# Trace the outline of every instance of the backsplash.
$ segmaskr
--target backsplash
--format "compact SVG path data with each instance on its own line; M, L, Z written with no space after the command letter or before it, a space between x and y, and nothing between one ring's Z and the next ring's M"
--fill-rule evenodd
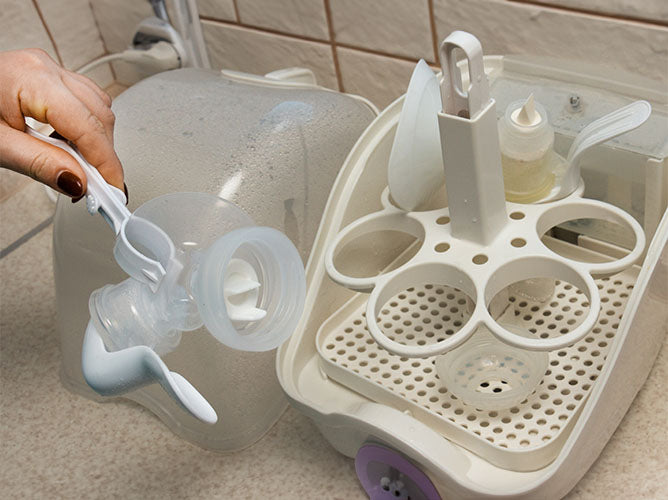
M75 70L107 53L105 46L88 0L0 0L0 51L33 47L43 49L55 60L68 69ZM102 87L106 87L113 83L115 79L109 65L103 65L90 72L88 76L92 78Z
M304 66L313 70L321 85L366 96L383 108L404 91L415 63L420 57L436 68L438 43L452 30L461 29L474 33L481 41L486 54L522 54L571 59L585 63L601 64L655 80L668 87L668 0L381 0L196 0L212 66L260 74L291 66ZM145 0L0 0L0 49L34 46L42 47L68 68L74 69L107 52L116 52L126 49L138 22L153 14L149 2ZM125 73L121 64L114 63L114 76L105 65L92 76L104 87L113 79L124 81Z

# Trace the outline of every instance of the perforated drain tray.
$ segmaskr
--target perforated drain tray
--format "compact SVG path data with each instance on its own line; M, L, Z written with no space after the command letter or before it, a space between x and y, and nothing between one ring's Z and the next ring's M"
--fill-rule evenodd
M502 411L485 411L466 405L449 392L440 382L434 366L435 358L420 359L398 357L387 352L372 339L366 328L365 310L367 294L357 294L322 324L316 339L322 369L328 376L367 397L410 414L454 442L478 454L495 465L519 471L536 470L550 463L558 454L579 414L579 410L604 366L637 274L636 267L612 277L596 280L604 300L596 326L588 336L571 347L550 353L549 367L540 384L530 397L518 405ZM386 331L392 331L396 341L419 345L443 339L452 334L468 319L466 295L454 289L435 285L426 285L410 289L392 298L381 312L380 318ZM508 303L523 326L539 337L568 331L588 307L586 296L567 283L558 282L552 301L541 304L511 296Z

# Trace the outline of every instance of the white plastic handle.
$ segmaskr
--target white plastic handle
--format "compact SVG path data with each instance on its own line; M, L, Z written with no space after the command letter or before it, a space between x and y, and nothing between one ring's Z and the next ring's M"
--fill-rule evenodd
M92 321L88 323L82 349L82 369L85 380L97 393L106 396L119 395L156 382L160 384L167 393L185 409L198 419L206 423L213 424L217 422L217 414L205 398L180 374L170 371L165 364L153 350L145 346L137 346L114 352L107 351L101 338Z
M477 38L469 33L461 31L455 31L444 40L440 48L440 54L443 73L443 81L441 85L441 95L444 113L471 119L479 112L486 107L490 100L488 82L484 71L482 46ZM464 92L461 75L454 54L455 48L463 51L467 58L469 73L469 88Z
M125 205L127 201L123 192L107 183L97 169L90 165L75 148L66 141L44 135L26 125L26 132L33 137L64 150L77 160L84 171L87 181L86 202L88 211L92 214L100 211L117 236L120 232L124 221L132 215Z
M152 290L156 291L165 274L169 262L174 258L174 247L170 238L156 225L136 217L132 221L132 229L126 232L132 213L125 207L126 199L122 191L107 183L97 169L87 162L74 146L63 140L46 136L26 125L26 131L30 136L57 147L65 151L75 158L85 173L87 182L86 201L87 210L91 214L100 213L114 231L117 237L114 254L119 266L132 277L150 286ZM134 247L131 242L140 240L143 246L152 252L159 259L156 260L143 254Z

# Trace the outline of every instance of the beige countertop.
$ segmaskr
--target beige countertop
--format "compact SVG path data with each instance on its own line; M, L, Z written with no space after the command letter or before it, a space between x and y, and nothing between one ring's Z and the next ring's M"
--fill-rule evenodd
M95 403L68 392L61 386L58 375L60 357L54 319L56 314L51 257L52 215L54 206L40 185L5 171L0 171L0 370L0 498L178 498L207 499L218 498L366 498L356 478L353 461L335 452L309 419L290 407L264 438L246 450L230 455L220 455L197 448L172 434L156 417L136 404L125 402ZM664 346L647 381L622 422L597 461L566 498L573 499L620 498L649 499L665 498L668 484L668 433L666 429L668 406L664 382L668 377L668 350Z

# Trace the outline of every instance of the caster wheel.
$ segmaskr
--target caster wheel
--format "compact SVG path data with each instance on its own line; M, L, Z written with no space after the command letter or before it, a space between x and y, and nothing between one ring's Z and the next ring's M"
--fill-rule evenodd
M366 444L359 449L355 461L356 473L364 489L369 496L371 500L442 500L428 476L396 451L374 444Z

